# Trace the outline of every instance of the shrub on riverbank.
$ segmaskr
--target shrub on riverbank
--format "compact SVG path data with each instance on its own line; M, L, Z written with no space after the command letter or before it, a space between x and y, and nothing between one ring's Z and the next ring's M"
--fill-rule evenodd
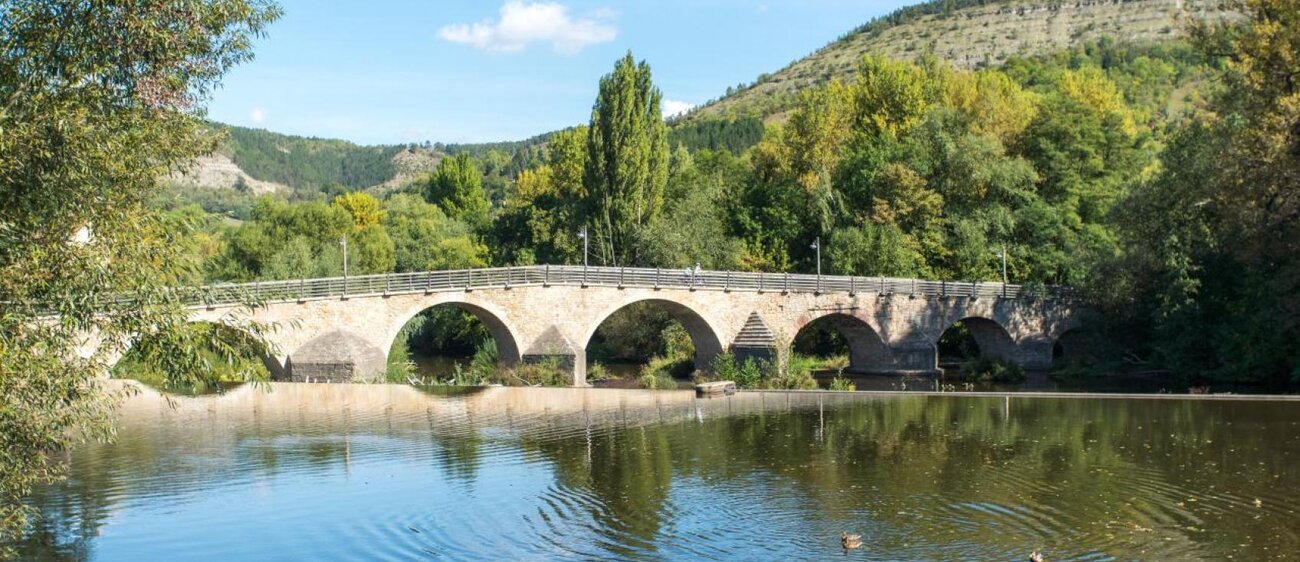
M1026 378L1024 369L1018 365L1004 360L993 358L978 358L969 360L961 364L957 377L958 380L973 382L991 382L1014 383L1023 382Z
M669 376L661 372L653 371L646 369L638 379L638 385L642 388L654 390L672 390L678 388L678 384L676 380Z
M822 364L821 359L787 353L784 361L773 362L751 358L739 361L731 353L723 353L714 358L711 374L699 373L696 377L696 383L724 380L735 382L739 388L754 389L817 389L816 381L811 374L813 369Z
M639 387L651 389L673 389L678 387L676 379L688 377L693 370L694 365L692 356L679 353L668 357L660 356L654 357L642 368L642 374L638 380Z
M849 392L856 391L856 385L849 379L840 376L836 376L830 381L829 390L836 391L847 391Z
M767 362L763 361L758 361L753 358L747 358L743 361L738 361L734 354L728 353L723 353L716 356L711 365L712 373L696 373L695 382L699 383L726 380L735 382L738 388L759 388Z
M415 373L415 365L411 358L408 345L404 337L399 336L390 350L385 371L385 381L389 383L404 384L408 382Z

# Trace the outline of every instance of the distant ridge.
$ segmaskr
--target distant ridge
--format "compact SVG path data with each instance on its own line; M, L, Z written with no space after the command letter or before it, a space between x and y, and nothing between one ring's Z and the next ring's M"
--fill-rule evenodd
M703 118L748 116L771 117L787 108L798 90L827 82L832 78L850 79L860 59L868 53L899 59L913 59L929 52L959 68L997 67L1012 56L1032 56L1057 51L1105 37L1131 43L1149 43L1183 38L1188 20L1231 18L1234 13L1221 9L1219 0L937 0L901 9L855 29L808 56L795 61L775 73L762 75L753 84L729 90L726 96L695 109L684 121Z

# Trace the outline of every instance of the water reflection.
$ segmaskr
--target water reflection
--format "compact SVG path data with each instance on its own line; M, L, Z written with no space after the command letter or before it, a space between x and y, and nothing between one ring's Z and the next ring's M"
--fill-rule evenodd
M1046 549L1050 559L1287 559L1300 547L1300 413L1294 402L1026 398L763 393L697 400L691 393L626 390L487 388L468 393L425 392L400 386L274 384L269 392L243 387L222 396L179 398L174 409L147 392L125 404L118 444L80 448L71 455L71 479L34 497L48 515L22 550L26 559L49 560L224 559L258 560L329 559L805 559L837 555L840 530L863 534L864 548L849 555L859 559L1021 559L1033 548Z

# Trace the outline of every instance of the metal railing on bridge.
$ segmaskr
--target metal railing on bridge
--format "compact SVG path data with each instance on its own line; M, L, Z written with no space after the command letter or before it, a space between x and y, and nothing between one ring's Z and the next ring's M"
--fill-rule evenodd
M649 288L786 293L812 293L902 295L941 297L977 297L1059 299L1070 298L1072 292L1066 287L1043 286L1035 287L993 282L937 281L905 278L750 272L711 271L695 272L689 269L668 269L539 265L478 269L437 271L213 285L201 287L197 304L212 306L257 301L303 301L330 298L343 298L534 286Z

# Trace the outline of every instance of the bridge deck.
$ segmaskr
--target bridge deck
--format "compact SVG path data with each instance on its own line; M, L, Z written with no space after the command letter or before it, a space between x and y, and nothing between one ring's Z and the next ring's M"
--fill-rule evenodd
M581 286L658 288L722 291L849 294L895 294L950 297L996 297L1012 299L1069 299L1072 293L1068 288L1051 286L1036 287L990 282L937 281L906 278L714 271L702 271L697 274L687 269L667 269L538 265L512 267L422 272L214 285L198 288L194 302L209 305L233 304L250 301L303 301L316 299L491 289L532 286Z

